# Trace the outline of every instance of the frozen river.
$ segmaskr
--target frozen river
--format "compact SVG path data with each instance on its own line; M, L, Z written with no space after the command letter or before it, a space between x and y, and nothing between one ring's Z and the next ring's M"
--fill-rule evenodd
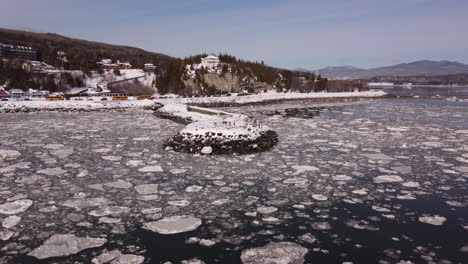
M271 242L293 242L309 250L305 258L307 263L465 263L468 255L468 102L412 100L376 100L367 102L324 104L299 103L223 109L253 115L279 133L279 144L268 152L242 156L200 156L163 150L164 141L182 129L182 125L156 117L150 112L40 113L0 115L0 206L17 201L32 201L32 205L12 214L0 214L0 220L10 225L0 230L0 263L89 263L94 257L111 250L145 257L146 263L174 263L195 258L210 263L241 263L240 256L244 249L263 246ZM73 234L80 237L100 237L108 239L103 246L86 250L74 255L40 261L25 255L55 234ZM143 229L142 224L175 215L189 215L202 219L202 225L194 231L172 235L162 235Z

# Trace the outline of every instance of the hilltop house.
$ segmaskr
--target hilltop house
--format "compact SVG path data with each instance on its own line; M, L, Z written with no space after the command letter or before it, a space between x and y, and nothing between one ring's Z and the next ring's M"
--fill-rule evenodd
M206 68L213 68L218 66L220 62L219 58L215 56L211 55L201 59L202 62L201 65Z

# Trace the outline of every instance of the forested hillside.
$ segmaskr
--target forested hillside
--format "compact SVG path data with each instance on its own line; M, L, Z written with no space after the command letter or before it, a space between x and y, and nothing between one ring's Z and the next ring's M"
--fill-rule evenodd
M15 88L24 89L30 88L54 91L63 91L71 87L82 86L92 71L102 74L102 70L98 70L97 62L104 58L129 62L135 68L142 69L145 63L153 63L156 67L156 87L159 93L192 94L216 94L236 92L245 92L254 93L274 90L283 92L288 91L314 92L325 91L349 91L357 89L366 89L362 84L354 82L335 82L330 86L327 79L307 72L298 72L271 67L262 62L254 62L243 60L227 54L218 54L220 65L211 69L199 66L201 62L208 54L202 54L181 59L171 57L163 54L146 51L138 48L101 43L71 38L49 33L38 33L4 29L0 29L0 43L32 47L38 51L38 59L59 69L79 71L80 74L65 72L60 72L54 76L48 73L34 73L25 71L20 64L10 60L0 60L0 84L9 89ZM57 57L58 52L64 52L66 56L66 62Z
M104 58L109 58L115 60L127 61L137 68L142 68L144 63L153 63L158 66L173 60L173 58L164 54L149 52L138 48L115 45L70 38L55 34L49 33L38 33L5 29L0 29L0 43L32 47L38 51L39 59L53 66L62 67L62 62L57 59L57 51L65 52L69 63L63 65L65 69L82 70L85 72L92 70L96 70L98 66L96 62Z

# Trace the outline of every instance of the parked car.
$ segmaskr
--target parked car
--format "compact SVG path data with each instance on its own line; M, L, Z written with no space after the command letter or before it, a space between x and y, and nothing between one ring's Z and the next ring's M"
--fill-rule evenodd
M101 101L107 101L109 99L105 98L102 98Z
M29 98L24 98L24 101L31 101L31 99Z
M10 101L6 98L2 98L1 101Z

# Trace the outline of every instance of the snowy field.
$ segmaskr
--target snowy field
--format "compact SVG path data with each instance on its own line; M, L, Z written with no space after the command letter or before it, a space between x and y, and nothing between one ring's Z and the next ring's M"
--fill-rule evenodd
M279 144L270 151L251 155L203 156L165 151L162 146L164 141L185 126L158 117L147 111L137 112L45 113L0 115L1 130L0 161L0 220L2 224L0 231L0 263L97 263L106 258L118 263L201 263L180 261L196 258L207 263L246 263L261 256L280 254L295 263L455 263L466 263L468 247L467 181L468 177L468 103L462 102L411 100L374 100L365 102L325 104L298 102L275 105L222 108L228 112L250 114L279 133Z

